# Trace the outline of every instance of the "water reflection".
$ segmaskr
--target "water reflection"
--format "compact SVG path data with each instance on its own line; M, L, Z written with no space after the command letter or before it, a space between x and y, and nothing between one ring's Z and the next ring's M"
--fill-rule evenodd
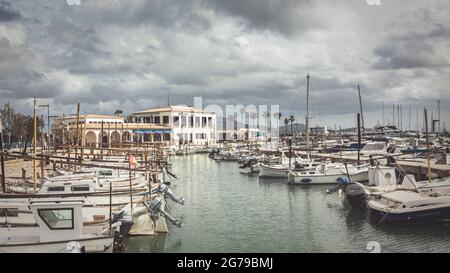
M367 252L367 243L371 241L379 241L382 252L450 252L450 234L449 223L423 226L417 225L389 226L369 223L367 210L353 210L347 203L342 195L337 194L327 195L326 190L329 186L315 185L303 186L289 185L286 179L264 179L254 175L240 175L237 162L217 162L203 155L173 157L173 172L180 178L172 180L174 192L186 198L185 207L171 203L171 215L184 218L182 228L169 226L170 233L166 236L129 238L127 246L129 252Z
M168 234L164 233L151 236L136 236L128 238L126 242L126 248L127 252L161 253L165 252Z

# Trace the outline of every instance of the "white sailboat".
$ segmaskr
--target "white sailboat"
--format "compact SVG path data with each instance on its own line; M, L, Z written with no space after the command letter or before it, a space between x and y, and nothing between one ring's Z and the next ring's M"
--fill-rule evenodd
M307 185L314 184L335 184L338 178L345 175L349 176L352 181L364 181L368 180L368 168L364 166L352 166L352 165L340 167L339 165L331 164L323 164L322 166L318 167L314 170L288 170L288 183L293 184ZM309 123L310 119L309 112L309 96L310 76L308 72L306 84L307 82L306 94L307 92L306 107L305 127L306 133L306 144L308 160L309 160L311 147L310 146L310 136Z
M317 167L315 171L290 171L289 173L288 182L291 184L310 185L308 184L335 184L337 181L337 179L343 176L349 176L351 181L360 182L368 180L368 168L364 166L359 166L347 165L347 167L343 166L339 166L327 165L326 164Z

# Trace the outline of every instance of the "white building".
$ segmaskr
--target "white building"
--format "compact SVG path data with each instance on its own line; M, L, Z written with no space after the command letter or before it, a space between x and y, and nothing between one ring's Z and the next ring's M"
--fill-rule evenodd
M124 117L92 114L79 115L78 129L77 128L77 116L67 116L56 119L52 125L53 137L56 144L75 144L76 140L77 130L78 130L78 145L89 147L109 147L129 142L137 142L141 143L146 142L164 142L168 143L170 139L169 132L169 128L153 124L128 123ZM103 128L103 134L101 133Z
M130 117L132 123L147 124L162 126L170 129L170 144L175 145L190 144L197 145L214 144L218 141L216 114L212 112L206 112L189 106L181 105L176 106L172 106L150 109L134 113Z

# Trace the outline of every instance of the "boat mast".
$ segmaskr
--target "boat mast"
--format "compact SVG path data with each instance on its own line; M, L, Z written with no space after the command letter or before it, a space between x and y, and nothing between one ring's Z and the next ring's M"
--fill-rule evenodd
M309 85L310 77L309 72L308 70L307 79L307 86L306 103L307 101L306 108L306 115L305 119L306 133L307 151L307 155L308 161L310 158L310 143L309 124Z
M424 109L424 114L425 130L426 138L427 152L427 156L428 174L428 178L429 184L431 181L431 170L430 147L429 140L428 123L428 118L427 109Z
M438 136L441 132L441 120L440 105L440 100L437 101L438 111Z
M409 104L409 110L408 125L408 131L409 131L413 130L411 128L411 107Z
M359 99L360 109L361 119L361 123L363 131L364 131L365 127L364 123L363 112L362 102L360 89L360 85L358 83L358 91Z
M79 129L80 111L80 103L78 100L77 106L76 123L77 123L76 126L75 147L75 160L78 160L78 154L79 136ZM75 164L75 171L77 170L77 166Z
M0 155L1 173L1 181L3 193L6 193L6 185L5 180L6 182L5 174L4 159L3 140L3 127L1 121L0 123Z
M34 97L34 103L33 122L33 188L36 192L36 159L37 133L37 123L36 118L37 120L36 113L36 97Z

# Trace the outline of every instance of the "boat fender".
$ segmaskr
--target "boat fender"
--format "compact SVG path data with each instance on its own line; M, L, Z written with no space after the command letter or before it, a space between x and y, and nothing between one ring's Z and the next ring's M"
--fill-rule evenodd
M81 253L81 247L80 243L75 241L71 241L66 244L66 251L69 253Z
M103 245L88 245L81 247L81 253L102 253L106 251L107 249L107 247Z
M310 178L304 178L300 180L302 181L300 182L305 183L309 183L313 180Z

